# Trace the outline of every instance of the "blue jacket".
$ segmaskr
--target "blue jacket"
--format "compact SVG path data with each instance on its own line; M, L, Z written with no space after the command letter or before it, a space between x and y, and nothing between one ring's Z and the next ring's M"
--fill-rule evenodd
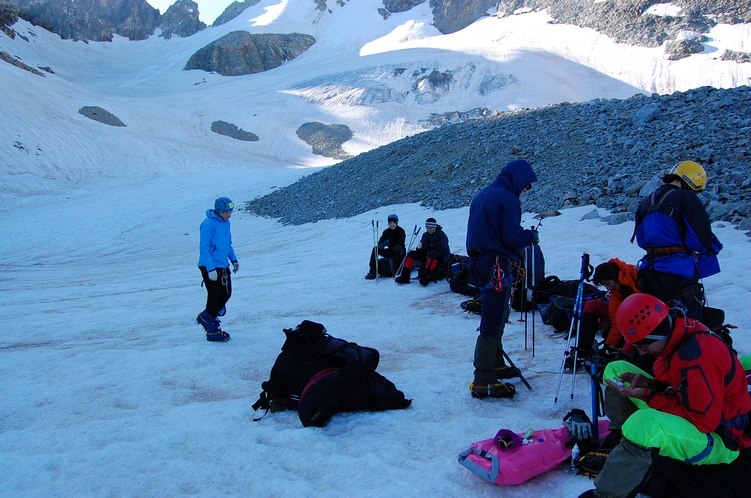
M203 266L209 271L219 268L228 268L228 261L236 261L237 259L232 246L232 240L230 230L230 222L221 218L213 209L206 210L206 217L200 225L200 243L199 248L200 254L198 264L199 267Z
M636 225L635 232L637 243L640 247L647 250L656 248L683 247L687 251L664 255L646 256L637 264L639 271L647 269L692 278L697 275L702 278L719 273L720 269L717 257L723 246L711 230L710 220L700 200L694 192L686 189L681 189L674 185L666 184L659 187L653 194L644 198L636 214ZM655 203L661 201L662 209L649 211L654 194ZM665 208L671 208L677 213L673 216L666 214Z
M476 194L470 205L466 244L468 254L490 252L504 256L512 262L520 259L519 251L525 247L533 244L534 238L532 231L521 228L521 206L519 197L527 185L537 181L537 177L529 163L523 160L515 160L507 164L494 182Z

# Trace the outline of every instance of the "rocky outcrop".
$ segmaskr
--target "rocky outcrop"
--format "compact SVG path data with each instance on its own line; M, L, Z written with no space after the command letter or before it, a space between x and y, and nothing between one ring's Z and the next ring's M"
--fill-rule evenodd
M286 34L252 34L245 31L234 31L198 50L188 61L184 70L198 69L210 72L216 72L225 76L234 76L251 74L266 71L277 67L286 62L295 58L304 52L315 43L315 38L309 35L296 33Z
M337 159L346 159L351 157L341 146L354 136L348 126L339 124L328 125L318 122L310 122L302 125L296 132L297 136L311 146L314 154L320 155Z
M557 22L563 24L571 24L594 29L611 37L620 43L652 47L660 46L666 40L678 40L681 29L704 34L718 22L728 23L751 22L751 0L674 0L669 4L680 9L676 15L659 15L650 11L650 7L659 4L665 4L664 0L602 0L598 1L576 0L501 0L498 9L500 15L511 15L519 9L532 10L545 10Z
M681 160L695 160L704 166L709 176L708 187L700 196L712 220L733 223L748 231L751 226L751 86L724 90L705 87L669 95L640 95L624 100L595 100L579 104L565 104L498 114L491 117L442 127L393 142L307 176L296 183L248 203L248 211L295 224L333 218L346 218L386 205L416 203L438 210L465 207L479 190L494 180L506 163L514 159L526 159L532 164L540 180L523 196L523 210L538 213L570 206L593 204L616 213L607 222L616 223L631 219L640 199L659 182L659 175ZM350 188L354 180L359 188Z
M121 127L127 126L117 117L103 108L95 106L85 106L79 110L79 114L87 117L93 120L110 126Z
M259 137L253 133L240 129L235 125L221 120L213 122L211 128L212 132L242 141L258 141Z
M0 0L0 30L12 39L15 38L15 31L9 27L18 21L18 11L5 0Z
M18 8L19 17L59 35L64 39L102 41L111 41L115 33L131 40L142 40L153 34L159 23L159 11L148 4L146 0L11 0L11 4Z
M235 1L228 5L222 13L215 20L212 26L219 26L234 19L248 8L260 2L260 0L244 0L243 2Z
M206 28L206 24L199 20L199 12L198 5L192 0L177 0L174 4L170 6L161 18L160 28L161 32L160 36L166 39L170 39L174 35L181 37L186 37L194 34Z
M482 17L487 15L489 10L494 9L498 0L430 0L430 6L432 7L434 19L434 24L441 33L447 34L455 32L463 29Z
M0 60L4 61L19 68L27 71L33 74L44 77L44 74L32 67L27 65L17 58L12 56L6 51L0 51Z

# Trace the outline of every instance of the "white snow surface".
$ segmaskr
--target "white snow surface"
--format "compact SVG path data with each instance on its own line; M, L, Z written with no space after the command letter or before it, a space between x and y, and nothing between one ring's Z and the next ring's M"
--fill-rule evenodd
M504 345L535 390L514 381L519 394L512 400L473 400L468 393L478 316L463 313L458 304L467 297L452 293L445 281L425 287L363 280L372 239L371 222L396 211L407 232L431 215L444 227L455 253L465 254L467 208L436 212L411 204L384 207L350 218L290 227L237 210L231 219L234 245L241 264L223 326L233 337L227 344L208 344L194 318L206 302L198 270L198 226L216 196L230 196L237 205L334 162L313 154L294 132L305 121L348 124L356 136L345 148L355 154L423 130L416 123L430 114L485 105L495 110L689 89L704 85L731 87L749 83L750 66L718 61L722 49L748 50L748 26L719 26L710 35L709 50L678 62L665 61L662 50L627 47L587 29L548 24L544 14L525 14L506 19L486 18L453 35L439 35L426 6L382 20L376 0L331 4L332 14L319 13L309 0L263 1L230 23L185 39L75 43L19 21L14 28L27 39L0 34L0 48L31 66L52 68L43 78L0 62L0 158L2 231L0 309L5 327L0 343L0 457L3 463L2 496L445 496L572 497L593 486L588 478L575 476L564 466L516 487L502 489L486 483L457 463L457 455L473 442L492 437L500 427L520 431L556 427L571 408L591 409L589 377L559 374L566 341L550 337L551 328L513 312ZM323 323L331 334L381 351L379 370L414 402L407 410L335 415L326 427L303 429L295 411L267 415L258 423L252 408L284 340L283 330L306 319ZM181 69L191 54L218 37L238 28L258 32L309 32L319 40L307 53L267 73L232 78ZM590 253L593 266L614 256L635 264L642 252L629 242L632 224L610 226L599 220L581 220L594 206L562 210L561 216L545 219L540 227L547 274L578 279L582 253ZM725 309L739 352L751 353L748 238L732 226L716 222L713 228L725 247L720 256L723 272L704 281L711 305ZM427 105L412 100L351 104L357 89L404 84L387 78L397 67L466 71L463 86ZM222 119L260 136L259 142L240 142L210 132L211 122ZM85 105L99 105L119 117L128 127L109 127L77 113ZM482 96L476 92L477 76L487 71L515 82ZM527 212L524 227L538 224Z

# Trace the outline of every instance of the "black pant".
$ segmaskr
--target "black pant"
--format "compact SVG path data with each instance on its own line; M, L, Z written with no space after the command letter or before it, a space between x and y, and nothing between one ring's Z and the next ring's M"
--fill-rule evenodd
M212 318L216 318L221 310L223 309L231 296L232 291L231 274L229 267L225 268L216 268L218 276L216 282L209 279L206 267L198 267L203 277L203 283L207 291L206 311Z
M702 286L698 282L698 276L689 278L678 275L647 270L644 270L638 273L638 281L642 292L656 297L667 304L669 300L677 300L683 303L687 308L687 316L694 319L701 321L703 317L702 311L704 300L704 295Z

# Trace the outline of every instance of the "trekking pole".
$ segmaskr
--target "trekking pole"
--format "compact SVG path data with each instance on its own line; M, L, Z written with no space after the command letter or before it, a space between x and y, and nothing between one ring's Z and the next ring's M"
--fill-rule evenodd
M524 346L525 352L528 348L528 335L527 312L527 294L526 290L527 286L527 281L525 268L527 267L528 249L526 246L523 250L523 258L521 270L521 282L520 311L520 315L523 316L524 326Z
M531 303L532 317L532 324L531 328L532 332L532 357L536 356L535 355L535 311L536 305L535 301L534 288L536 280L535 277L535 258L536 254L534 244L531 250L532 254L531 273L530 281L527 281L527 294ZM531 288L529 283L531 280Z
M554 402L557 402L560 391L566 359L570 352L569 348L573 331L577 329L577 340L576 345L573 349L574 356L573 358L572 375L574 375L572 385L571 400L574 396L576 368L576 364L578 357L578 344L580 319L583 299L584 283L589 274L589 254L585 253L582 256L582 262L579 285L574 305L573 317L569 329L566 346L566 350L562 359L559 376L558 386Z
M378 236L377 221L371 220L372 233L374 245L373 246L373 255L375 266L375 276L376 286L378 283L379 268L378 255L378 245L377 238Z
M395 275L395 279L402 275L401 274L403 270L407 255L408 255L415 240L421 229L422 228L417 226L416 224L411 235L408 247L405 253L405 257L403 258L398 270Z
M533 390L531 386L521 372L515 365L507 353L501 347L501 352L504 357L511 367L515 369L525 386L531 391Z

